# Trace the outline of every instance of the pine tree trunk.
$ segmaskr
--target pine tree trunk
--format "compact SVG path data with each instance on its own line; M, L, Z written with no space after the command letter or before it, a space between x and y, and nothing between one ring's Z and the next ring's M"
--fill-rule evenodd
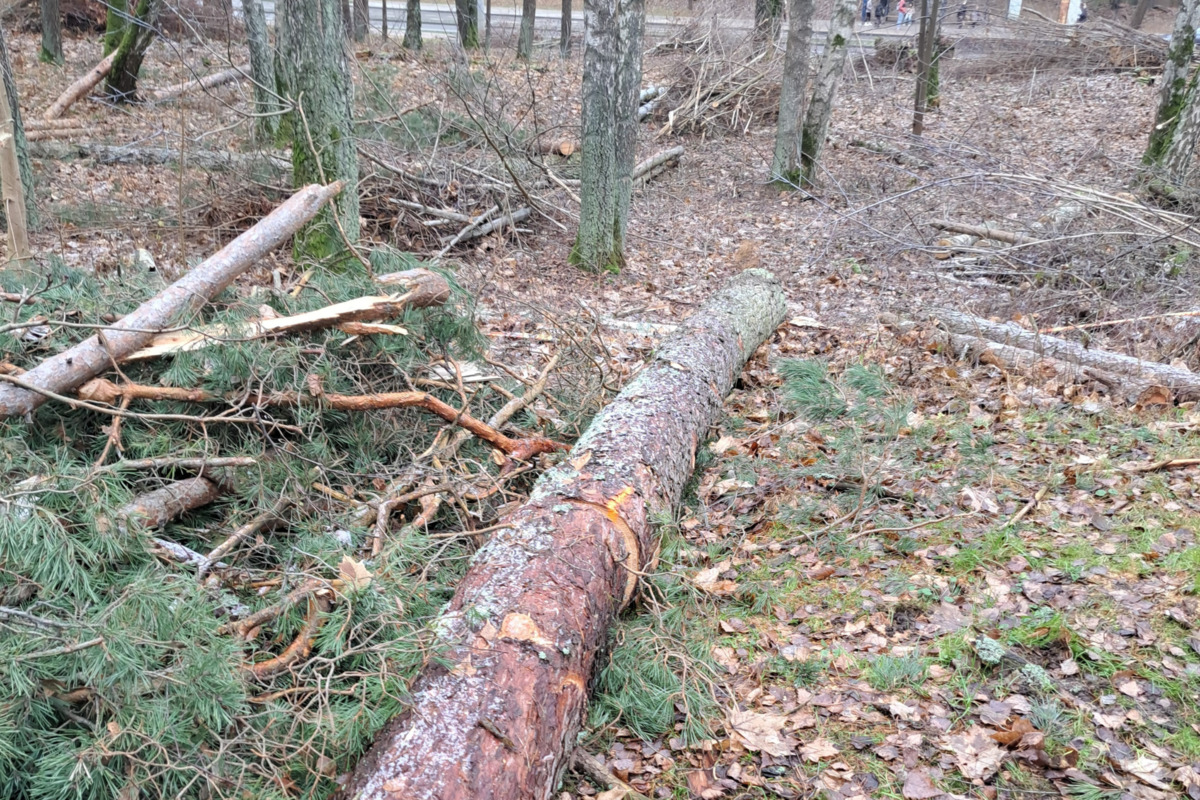
M34 180L20 108L19 99L5 34L0 29L0 82L2 82L12 121L13 144L24 204L25 227L35 227L39 222L35 203Z
M127 23L128 5L128 0L106 0L106 29L103 38L103 54L107 56L116 51L122 40Z
M537 0L523 0L522 9L522 15L517 46L517 57L528 61L532 58L536 20Z
M584 0L586 37L582 95L582 110L580 220L577 238L571 254L571 262L588 271L619 270L624 261L624 240L632 191L632 170L636 161L637 114L641 75L641 55L645 18L644 0Z
M537 481L529 502L504 520L508 524L475 554L470 568L436 625L438 658L422 671L411 691L411 709L387 725L336 796L348 800L547 800L556 790L581 727L588 686L614 620L634 595L639 577L654 562L655 544L651 516L671 512L693 470L696 447L721 413L723 401L750 355L785 316L786 304L778 281L760 269L738 275L662 344L653 361L594 420L568 457Z
M106 91L110 98L117 102L135 102L137 98L137 81L146 52L154 38L156 25L162 0L138 0L133 20L129 21L125 26L106 85Z
M297 258L322 259L345 251L343 236L352 243L357 240L359 229L358 174L357 156L352 129L352 89L337 0L282 0L276 7L286 7L286 38L279 41L287 67L288 88L294 108L288 115L288 127L292 135L293 181L295 186L343 181L346 187L337 199L295 237L294 251Z
M465 49L471 50L479 48L478 13L478 8L476 0L455 0L456 23L460 45Z
M276 94L277 87L272 52L262 0L242 0L243 15L250 57L256 117L255 122L256 139L261 143L273 142L278 131L280 106Z
M789 0L789 28L780 98L776 137L770 179L795 186L800 182L801 125L804 115L811 43L814 0Z
M1169 151L1174 133L1178 123L1185 111L1189 85L1189 70L1195 46L1195 32L1200 20L1200 0L1184 0L1176 16L1174 28L1160 80L1160 100L1146 150L1143 157L1143 164L1150 167L1160 166Z
M353 0L353 20L352 33L354 41L361 42L365 40L369 31L369 0Z
M858 0L834 0L824 51L813 89L812 96L805 114L801 137L801 177L803 185L814 186L821 155L830 125L835 97L845 65L848 52L848 40L853 28L855 13Z
M41 32L41 48L39 56L41 61L58 65L63 64L62 38L62 30L59 0L40 0Z
M406 27L402 46L409 49L416 50L422 49L422 25L420 0L407 0L406 15Z
M1140 28L1151 5L1154 0L1139 0L1129 24L1132 28L1136 29Z
M566 59L570 57L572 46L571 40L573 19L572 16L572 0L562 0L560 26L560 57Z

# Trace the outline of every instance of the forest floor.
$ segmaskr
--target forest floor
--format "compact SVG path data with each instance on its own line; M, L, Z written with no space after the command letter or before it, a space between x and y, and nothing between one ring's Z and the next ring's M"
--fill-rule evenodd
M841 95L820 189L810 200L765 182L774 130L769 95L747 102L737 118L692 134L655 136L662 118L642 127L641 156L681 142L685 157L635 195L626 266L619 275L588 276L567 265L573 207L565 194L547 193L559 209L514 238L492 237L455 253L459 279L477 296L483 328L502 351L544 359L562 320L609 318L664 324L683 318L735 271L759 265L780 276L792 307L791 320L751 364L713 440L703 447L684 509L664 525L660 571L617 636L592 712L588 743L620 777L653 797L1005 797L1200 797L1200 604L1200 502L1196 468L1132 471L1132 467L1195 454L1199 418L1191 405L1127 407L1096 386L1067 386L951 359L878 324L883 312L913 316L941 305L1046 326L1192 308L1196 254L1157 239L1095 235L1116 225L1102 207L1058 230L1055 249L1006 261L944 259L928 220L993 221L1020 231L1064 205L1074 184L1121 196L1132 186L1157 95L1149 77L1135 73L983 75L967 68L945 70L941 105L920 142L909 138L911 76L859 60ZM271 203L278 180L192 170L37 159L44 224L34 243L82 270L130 269L135 248L146 248L166 275L177 275ZM246 149L247 88L229 87L159 108L80 106L86 141L209 149ZM474 65L482 87L509 101L508 116L550 135L578 124L579 60L526 67L507 62ZM437 48L414 61L400 61L394 48L359 51L360 103L367 118L444 97L452 57ZM1195 322L1155 320L1099 330L1092 346L1198 367ZM68 40L65 70L37 63L35 38L16 35L11 45L25 109L41 109L99 56L95 43ZM220 54L195 44L152 51L146 83L161 86L186 78L180 60L199 68ZM634 369L657 339L614 326L603 334L614 359ZM685 57L673 54L647 59L646 84L673 82ZM247 280L296 279L296 268L280 253ZM563 795L587 797L605 789L572 777ZM452 155L470 164L483 146L465 136ZM395 227L401 249L421 245L409 221ZM363 139L389 144L394 134L368 125Z

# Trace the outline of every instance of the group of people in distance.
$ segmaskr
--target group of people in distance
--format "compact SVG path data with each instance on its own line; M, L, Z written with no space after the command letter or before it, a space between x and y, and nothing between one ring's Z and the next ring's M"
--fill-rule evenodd
M913 23L912 0L898 0L896 27ZM875 26L880 26L886 22L890 13L890 0L876 0L873 11ZM865 24L872 21L872 9L871 0L862 0L861 7L861 21Z

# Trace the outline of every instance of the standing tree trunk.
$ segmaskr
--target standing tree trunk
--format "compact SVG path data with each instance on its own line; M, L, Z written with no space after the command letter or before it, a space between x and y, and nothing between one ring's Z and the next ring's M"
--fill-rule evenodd
M570 255L570 262L588 271L619 271L624 262L624 243L632 191L632 171L635 164L638 102L640 91L642 46L645 18L645 0L584 0L586 37L582 94L582 109L580 219L577 237Z
M29 220L32 214L32 174L19 109L18 99L5 36L0 28L0 79L4 85L0 97L0 199L8 234L9 262L0 273L11 280L11 288L31 288L37 277L36 265L32 263L28 235Z
M937 75L935 57L935 51L938 35L939 0L921 0L921 10L922 14L918 44L918 69L915 92L913 126L913 135L922 135L924 128L924 117L937 93ZM930 88L934 90L931 98Z
M406 23L403 45L407 49L418 50L422 48L422 25L420 0L407 0L406 13Z
M387 0L381 0L381 37L386 42L389 38L388 13L388 9Z
M796 186L800 182L801 138L801 122L804 118L814 6L814 0L789 0L789 27L780 97L776 137L770 179L774 181Z
M490 52L492 33L492 0L486 0L484 22L485 29L484 40L484 47L485 51Z
M358 175L357 157L352 128L352 89L340 17L338 0L283 0L275 6L284 18L279 31L278 47L282 61L286 64L283 74L292 108L287 117L287 125L292 137L293 181L295 186L317 183L345 182L345 191L294 237L294 252L297 258L321 259L344 252L345 241L356 242L359 230Z
M1153 0L1139 0L1129 24L1132 28L1136 29L1140 28L1149 9Z
M1189 69L1195 46L1195 32L1200 20L1200 0L1184 0L1177 14L1161 78L1160 100L1146 150L1143 157L1143 164L1149 167L1160 167L1169 150L1178 123L1186 109L1190 81Z
M1169 185L1175 187L1182 187L1188 184L1200 131L1200 103L1197 98L1200 70L1193 69L1185 102L1170 142L1161 163L1161 170Z
M692 471L696 447L721 413L723 402L746 360L784 318L787 306L778 282L763 270L750 270L736 277L663 343L652 362L598 415L564 461L541 477L529 499L475 555L470 568L436 625L438 654L411 687L412 707L387 725L337 795L347 800L545 800L552 796L566 767L581 726L588 686L613 621L634 596L639 576L652 567L656 550L651 517L674 508Z
M36 226L38 221L35 203L34 181L31 163L28 156L28 147L21 114L18 94L5 35L0 29L0 76L12 121L13 144L24 202L25 221L27 226Z
M774 43L778 38L780 31L784 0L755 0L755 11L754 34L755 41L765 46Z
M572 36L572 25L573 21L572 16L572 0L562 0L560 26L560 57L566 59L570 57L572 46L571 38Z
M353 18L352 33L354 41L361 42L365 40L369 31L369 0L353 0Z
M137 98L137 81L146 52L153 40L156 32L155 28L162 0L138 0L133 18L127 21L115 54L112 68L107 77L106 92L115 102L134 102Z
M40 0L41 32L41 48L39 56L41 61L58 65L63 64L62 38L62 30L59 0Z
M255 137L262 144L273 142L278 132L280 107L277 95L277 87L272 52L268 36L267 25L262 0L241 0L250 58L256 118L255 123Z
M532 58L536 20L537 0L523 0L522 9L522 15L517 46L517 57L528 61Z
M106 4L106 27L103 39L103 54L107 56L117 50L127 25L128 5L127 0L109 0Z
M460 45L465 49L471 50L479 48L478 13L478 8L476 0L455 0L456 23Z
M853 28L857 0L834 0L825 47L815 82L811 99L805 114L801 137L801 181L804 186L814 186L821 154L831 121L834 101L847 58L849 37Z

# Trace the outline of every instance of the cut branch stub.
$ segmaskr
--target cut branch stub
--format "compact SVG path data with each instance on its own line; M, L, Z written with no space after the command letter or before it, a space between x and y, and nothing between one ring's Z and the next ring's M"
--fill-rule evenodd
M479 552L437 627L445 667L430 665L415 682L412 709L389 723L338 796L358 800L457 800L547 798L553 792L570 757L581 722L588 682L612 621L633 595L639 577L655 551L649 515L674 506L693 467L696 445L719 416L724 399L749 356L784 318L787 307L778 282L767 272L752 269L735 278L662 345L655 360L597 417L566 460L539 479L530 499Z

